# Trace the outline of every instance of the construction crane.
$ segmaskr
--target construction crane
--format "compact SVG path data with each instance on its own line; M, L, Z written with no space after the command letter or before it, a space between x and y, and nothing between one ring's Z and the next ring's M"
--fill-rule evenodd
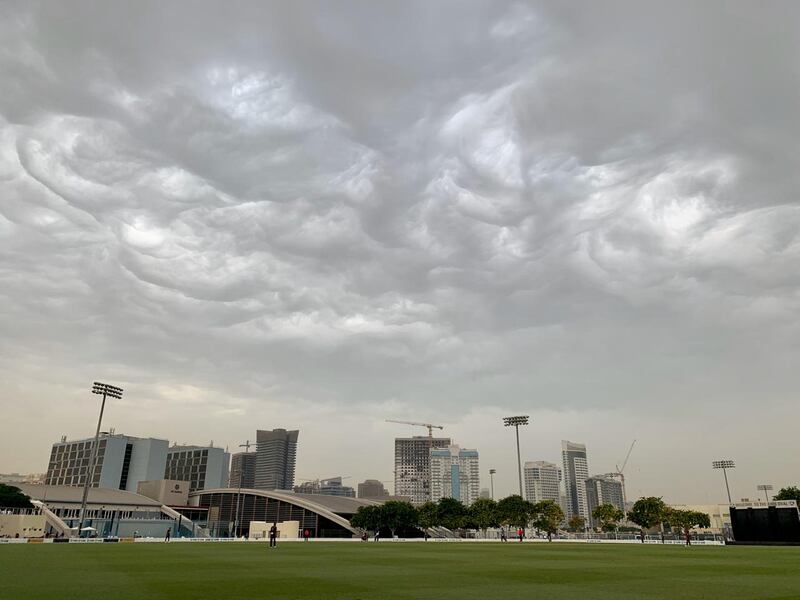
M434 428L441 430L443 430L444 426L427 423L414 422L398 420L386 419L386 422L402 424L424 427L428 428L429 446L433 447L432 446L433 433L432 432Z
M428 453L433 447L433 428L443 430L444 426L428 423L386 419L385 421L389 423L394 423L414 426L425 427L428 429ZM427 472L427 481L423 480L423 487L428 495L430 494L431 488L430 462L429 461ZM395 488L397 487L397 481L398 475L395 471ZM400 474L399 479L405 479L405 474ZM412 477L410 481L417 481L417 478ZM394 492L397 493L397 488Z
M631 444L623 462L622 461L622 466L616 465L617 472L622 474L626 466L629 459L634 446L638 439L634 439Z
M630 446L626 455L621 464L615 465L616 471L612 473L607 473L603 476L610 477L617 477L620 479L622 486L623 506L627 503L626 496L624 470L627 464L637 439L634 439Z

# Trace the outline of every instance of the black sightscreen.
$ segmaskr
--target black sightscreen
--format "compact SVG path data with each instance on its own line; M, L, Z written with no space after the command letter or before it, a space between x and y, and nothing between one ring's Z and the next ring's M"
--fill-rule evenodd
M730 510L734 539L741 542L800 542L800 514L796 508L790 507L746 508L738 508L731 507Z

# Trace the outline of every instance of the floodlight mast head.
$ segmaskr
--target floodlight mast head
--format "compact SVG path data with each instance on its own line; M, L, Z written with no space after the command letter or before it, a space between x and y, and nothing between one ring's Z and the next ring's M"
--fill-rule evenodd
M735 464L733 460L719 460L715 461L712 461L712 469L731 469L735 468Z
M123 389L112 385L99 382L93 382L92 392L101 395L106 395L117 399L121 399L123 393Z
M503 420L505 426L514 426L527 425L529 421L529 415L525 415L523 416L516 416L504 417Z

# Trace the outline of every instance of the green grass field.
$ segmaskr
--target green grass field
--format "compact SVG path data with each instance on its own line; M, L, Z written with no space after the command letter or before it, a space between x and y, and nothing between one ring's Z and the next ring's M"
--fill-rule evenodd
M264 599L364 599L368 598L469 599L504 598L580 599L689 598L698 599L800 599L800 548L690 547L615 545L547 544L368 543L285 543L271 551L263 544L171 544L0 545L0 596L3 600L68 599Z

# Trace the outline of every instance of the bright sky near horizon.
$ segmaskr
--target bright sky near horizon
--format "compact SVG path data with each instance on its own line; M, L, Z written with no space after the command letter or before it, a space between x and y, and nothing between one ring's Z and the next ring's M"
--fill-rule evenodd
M800 2L522 2L488 1L196 2L6 1L0 11L0 472L44 470L52 441L92 435L98 407L90 382L99 379L125 388L124 400L109 404L104 423L122 433L236 447L262 428L300 428L297 476L392 479L394 436L426 432L383 422L387 418L441 423L457 444L480 450L482 474L495 467L498 494L512 493L516 487L514 438L500 417L528 413L533 423L522 431L523 460L560 461L560 439L587 443L591 473L610 472L637 437L627 471L628 496L659 494L676 503L724 500L722 475L710 469L712 459L731 458L738 464L730 476L734 497L757 497L756 484L798 485L797 428L800 417L800 201Z

